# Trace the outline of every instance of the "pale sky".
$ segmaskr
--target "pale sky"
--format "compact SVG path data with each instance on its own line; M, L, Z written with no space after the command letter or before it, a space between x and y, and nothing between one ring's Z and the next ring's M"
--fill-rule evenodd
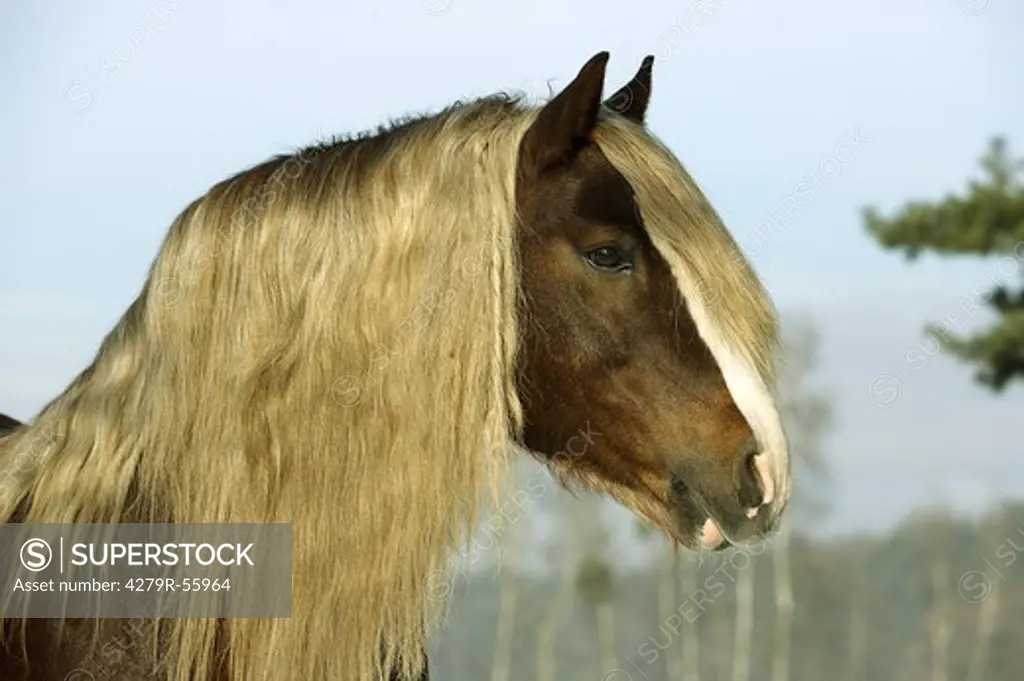
M372 128L389 118L438 109L455 99L513 90L540 97L565 84L595 51L609 50L608 92L631 76L646 53L657 55L649 127L670 145L705 190L785 312L812 314L823 336L822 382L833 394L838 421L828 447L833 471L834 510L823 529L848 531L886 526L921 504L947 503L971 510L1000 494L1024 493L1020 435L1024 387L994 398L972 383L970 370L935 355L920 329L952 312L950 323L970 328L982 315L963 312L996 263L929 259L911 266L874 245L861 228L860 208L872 203L889 210L910 198L932 199L963 188L990 136L1005 133L1018 155L1024 155L1024 7L1009 0L865 0L841 2L810 0L668 2L417 0L403 2L147 1L143 2L5 3L0 12L0 338L0 410L28 419L90 361L101 340L140 289L144 275L174 215L213 183L255 162L327 136ZM1002 263L1003 274L1020 277L1024 263Z

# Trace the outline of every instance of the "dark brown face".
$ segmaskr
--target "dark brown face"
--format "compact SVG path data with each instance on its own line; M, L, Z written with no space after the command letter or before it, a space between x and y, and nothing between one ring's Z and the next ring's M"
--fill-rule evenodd
M612 495L692 547L720 548L729 540L740 541L766 531L773 521L766 509L753 513L762 504L763 488L753 462L759 446L749 425L735 404L717 362L701 338L669 268L647 236L629 184L587 137L596 117L604 66L591 61L578 78L545 108L522 144L517 198L521 218L522 334L519 379L525 414L525 446L552 461L559 471ZM642 98L631 94L623 114L637 117L637 100L645 108L650 73L648 61L630 87L642 87ZM609 101L624 101L621 91Z

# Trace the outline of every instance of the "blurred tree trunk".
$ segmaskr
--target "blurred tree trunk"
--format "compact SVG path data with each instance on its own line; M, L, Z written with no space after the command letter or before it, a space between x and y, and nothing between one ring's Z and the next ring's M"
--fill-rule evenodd
M754 577L755 569L754 556L749 556L751 563L744 569L739 570L736 579L736 612L734 634L732 681L749 681L750 677L752 635L753 631L754 603Z
M1000 588L1001 579L988 579L987 584L991 585L989 592L980 605L978 612L978 619L975 640L971 655L967 677L967 681L984 681L992 637L994 632L1000 609L1000 601L1001 597ZM1004 514L1000 513L993 525L993 530L990 534L993 545L997 543L1002 535Z
M680 678L686 681L700 681L701 677L700 660L700 640L699 615L691 622L684 616L683 630L690 635L683 637L682 654L682 674ZM684 559L679 561L677 553L677 562L683 563L680 578L681 602L692 597L697 587L697 576L698 566L695 561ZM686 607L683 612L691 612Z
M949 645L952 632L950 613L949 588L949 560L950 538L947 531L951 522L943 513L934 519L935 527L933 532L937 549L931 572L932 578L933 608L930 620L931 665L932 681L948 681Z
M828 394L813 384L819 367L821 339L810 317L800 316L783 320L785 354L779 368L778 402L781 417L788 436L794 476L802 482L795 486L786 529L773 539L774 549L772 553L776 610L771 681L789 681L792 674L792 643L795 606L792 565L792 536L789 531L792 522L820 522L828 512L829 496L827 492L828 472L824 439L832 424L832 405Z
M518 585L515 577L510 570L506 568L501 583L501 591L494 657L491 676L491 681L508 681L510 677L511 651L515 628L515 613L518 595Z
M515 558L524 543L524 528L523 515L512 518L503 515L501 522L497 527L496 554L501 576L499 604L491 676L491 681L509 681L511 673L512 650L516 627L516 613L518 605L520 587L516 570L511 561L506 561L505 557ZM520 483L519 490L526 484L524 479L528 472L525 466L516 466L514 474Z
M849 681L866 681L866 667L867 653L866 649L867 627L867 580L866 569L861 556L857 555L855 559L852 595L850 609L850 619L848 675Z
M669 546L664 565L660 575L658 590L658 609L660 622L665 623L672 617L678 607L675 590L679 563L678 551ZM682 660L670 653L671 641L666 649L664 665L667 679L671 681L681 678L680 668Z
M1000 599L1000 579L990 579L988 583L992 584L989 593L979 608L976 638L972 653L968 672L967 681L984 681L988 655L991 645L991 641L999 611Z
M556 644L558 628L563 619L568 608L572 601L573 591L573 576L575 569L575 561L567 559L563 563L559 587L551 611L538 628L537 643L537 681L555 681L556 665Z
M605 673L618 667L616 648L615 623L615 606L612 598L606 598L597 604L596 610L598 622L599 642L602 666Z
M775 537L773 550L775 599L776 610L774 632L774 652L772 664L772 681L789 681L792 628L794 604L790 558L790 538L787 529Z
M592 510L589 522L583 526L580 538L582 559L579 564L576 579L576 587L584 603L595 611L600 665L599 678L617 668L617 657L615 647L615 592L611 556L611 537L600 513L604 501L591 493L589 497Z

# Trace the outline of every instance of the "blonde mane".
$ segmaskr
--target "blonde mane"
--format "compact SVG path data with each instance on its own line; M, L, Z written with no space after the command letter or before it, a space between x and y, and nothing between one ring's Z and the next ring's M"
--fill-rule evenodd
M518 143L534 116L506 99L487 99L398 127L386 135L312 149L293 157L276 159L219 184L175 219L137 299L105 340L92 364L27 427L0 442L0 517L9 520L22 500L31 497L24 522L291 522L293 526L293 618L225 622L233 680L381 679L396 662L410 678L420 671L431 603L426 588L433 571L443 570L448 548L466 534L475 507L503 470L505 446L520 429L520 409L513 381L516 346L515 179ZM161 621L170 679L196 681L212 679L217 621L178 619Z
M293 527L293 615L291 619L176 619L158 623L167 680L213 681L218 637L225 637L232 680L384 679L393 666L415 679L431 621L438 611L429 586L444 569L448 551L469 535L475 510L505 475L508 445L521 433L521 409L515 387L518 279L515 192L518 145L537 112L506 98L488 98L398 126L378 136L321 146L264 163L221 183L181 212L164 241L139 296L106 338L92 364L28 426L0 441L0 518L9 520L23 507L23 522L291 522ZM719 343L769 381L777 325L765 292L713 211L671 154L640 128L610 114L597 126L596 141L633 186L653 241L672 267L705 339L719 332Z
M766 491L766 504L774 498L776 510L780 512L789 497L790 478L787 441L772 393L776 378L775 363L781 347L777 315L768 294L710 203L673 153L653 135L621 116L605 115L595 130L594 139L608 160L631 184L644 225L652 242L669 265L698 332L716 360L735 403L749 423L762 448L763 455L757 459L763 478L772 482L772 491ZM632 500L618 495L628 505Z
M768 380L774 379L774 361L779 335L776 314L768 294L710 203L673 153L648 131L641 132L639 126L620 116L608 115L596 128L595 139L604 154L632 186L648 233L659 252L668 262L683 290L684 298L690 307L700 307L716 320L728 345Z

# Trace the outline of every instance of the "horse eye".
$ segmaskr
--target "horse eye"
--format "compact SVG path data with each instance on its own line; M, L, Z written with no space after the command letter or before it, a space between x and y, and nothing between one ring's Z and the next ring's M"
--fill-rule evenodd
M618 248L613 246L602 246L587 253L586 257L589 263L598 269L616 271L621 271L631 268L632 264Z

